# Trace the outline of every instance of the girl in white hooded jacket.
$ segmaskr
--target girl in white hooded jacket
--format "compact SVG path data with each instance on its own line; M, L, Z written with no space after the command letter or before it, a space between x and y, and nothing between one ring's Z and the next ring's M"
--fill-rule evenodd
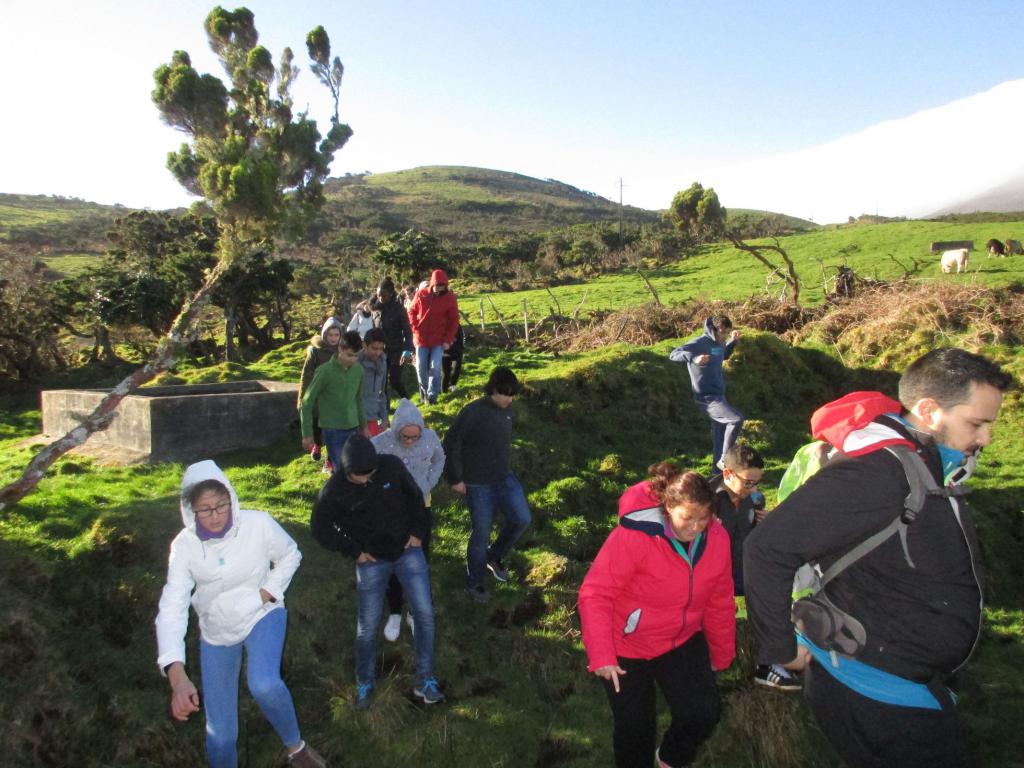
M199 693L185 672L185 640L191 603L200 621L200 667L206 718L206 747L209 764L215 768L237 767L238 687L243 648L247 657L247 681L249 690L286 747L291 765L320 768L327 762L301 739L291 694L279 674L286 627L285 592L302 558L294 541L267 512L241 509L234 488L214 461L207 460L188 466L182 481L181 510L184 528L171 543L167 581L162 592L156 624L159 666L171 684L171 710L174 717L183 721L200 708Z

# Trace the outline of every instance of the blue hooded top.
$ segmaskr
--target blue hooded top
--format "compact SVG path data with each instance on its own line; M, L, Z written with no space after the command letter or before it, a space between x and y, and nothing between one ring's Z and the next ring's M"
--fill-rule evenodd
M669 357L673 362L686 362L695 398L713 397L724 398L726 386L722 363L732 354L735 343L720 344L716 341L712 317L705 320L703 334L672 351ZM696 363L694 359L705 354L710 355L711 360L703 366Z

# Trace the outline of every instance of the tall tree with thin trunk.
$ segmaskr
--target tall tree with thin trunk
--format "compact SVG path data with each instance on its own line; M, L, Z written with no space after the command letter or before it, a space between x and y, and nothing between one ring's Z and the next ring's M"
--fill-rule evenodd
M32 490L57 458L109 425L122 398L172 365L179 346L194 334L195 321L223 275L252 254L272 251L275 237L286 232L302 232L323 203L323 184L334 155L352 135L351 129L339 121L337 104L343 68L337 57L326 72L335 107L329 131L322 137L315 122L304 112L294 115L290 89L299 72L290 49L285 49L276 67L268 50L259 44L253 13L244 7L231 12L216 6L204 20L209 43L228 75L227 85L216 76L196 72L186 51L178 51L154 72L155 86L152 97L163 121L186 135L187 141L168 156L167 167L188 191L203 198L215 217L218 229L217 260L199 289L184 304L151 360L122 381L78 427L41 450L18 479L0 490L0 510L6 509ZM331 60L328 35L319 26L306 38L314 72L323 81L320 69Z

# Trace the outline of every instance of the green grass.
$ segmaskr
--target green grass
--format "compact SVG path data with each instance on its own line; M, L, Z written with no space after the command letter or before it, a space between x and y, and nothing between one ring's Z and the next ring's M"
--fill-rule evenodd
M991 259L984 250L984 243L991 237L1003 238L1008 233L1024 231L1024 222L958 224L942 222L916 221L816 230L778 239L793 260L802 283L801 302L810 307L824 302L823 276L831 278L840 264L847 264L859 274L872 279L889 280L902 277L908 270L914 279L926 282L973 283L994 288L1024 282L1024 258ZM486 326L496 328L498 323L491 304L492 300L508 323L522 327L523 300L533 323L557 309L569 316L582 301L581 315L599 310L611 311L648 302L652 298L642 279L634 272L603 275L584 284L567 285L518 292L459 293L460 307L478 326L480 302L483 298ZM670 266L645 273L665 305L700 298L738 301L758 292L783 295L786 289L779 279L768 282L768 270L754 258L727 245L717 244L703 247L699 253ZM932 240L974 240L977 250L971 254L967 274L944 274L939 270L939 257L928 252ZM453 288L458 291L458 280L453 280Z
M442 433L498 363L512 366L526 383L517 405L514 464L528 490L534 521L510 562L516 581L496 588L493 603L481 607L462 596L462 576L469 521L466 509L442 486L435 495L436 527L431 569L438 621L436 670L450 702L426 709L411 702L412 660L407 633L397 644L381 644L380 690L367 713L353 712L355 607L353 564L316 546L307 532L310 507L323 478L299 450L297 428L270 447L218 457L246 505L271 511L299 543L305 557L288 594L290 625L284 667L306 737L339 765L390 764L593 767L610 761L610 715L597 680L586 673L574 599L589 562L615 522L615 497L654 461L672 456L699 470L708 469L707 424L690 403L686 371L665 361L672 341L646 348L617 345L586 353L555 355L525 350L469 349L461 393L428 410L428 423ZM202 765L202 721L173 724L166 715L166 683L155 670L152 622L165 573L167 546L181 524L176 492L183 465L109 467L73 455L60 460L34 493L0 519L0 714L6 725L0 746L11 765ZM980 766L1010 766L1024 748L1020 729L1024 578L1019 500L1024 489L1024 415L1019 392L1008 397L995 444L985 453L973 500L990 580L990 620L980 654L959 682L969 739ZM769 502L790 455L805 441L810 410L855 382L892 391L892 370L847 370L821 348L788 346L772 334L749 332L730 362L730 394L749 416L745 435L765 455ZM741 618L738 662L723 676L724 720L700 756L702 766L830 766L835 762L800 698L754 689L750 633ZM297 377L305 344L296 342L247 365L225 364L203 369L182 367L168 380L199 381ZM33 453L22 441L37 430L39 414L26 405L7 401L0 435L0 483L14 478ZM242 764L254 767L281 764L277 741L248 696L242 693ZM922 338L891 338L887 367L897 370L921 350ZM1024 373L1024 351L1004 346L987 349L1019 376ZM196 669L195 626L189 636L190 667Z

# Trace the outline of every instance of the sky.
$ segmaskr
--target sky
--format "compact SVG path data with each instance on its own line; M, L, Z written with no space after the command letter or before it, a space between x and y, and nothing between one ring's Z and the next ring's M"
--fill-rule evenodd
M327 127L331 98L306 67L305 33L322 23L345 67L340 116L355 132L332 164L332 174L391 171L427 165L476 166L552 178L618 201L635 206L665 209L675 192L721 169L815 147L1024 77L1017 38L1024 25L1024 3L1019 0L840 2L698 0L632 3L618 1L422 2L307 0L300 2L249 1L263 43L276 57L289 45L304 69L295 89L295 103ZM195 0L53 0L43 3L0 2L0 48L7 58L0 81L4 109L0 125L0 192L60 195L134 207L167 208L192 202L165 168L166 155L187 138L162 124L150 99L153 71L179 49L188 51L197 70L225 77L207 44L202 22L214 4Z

